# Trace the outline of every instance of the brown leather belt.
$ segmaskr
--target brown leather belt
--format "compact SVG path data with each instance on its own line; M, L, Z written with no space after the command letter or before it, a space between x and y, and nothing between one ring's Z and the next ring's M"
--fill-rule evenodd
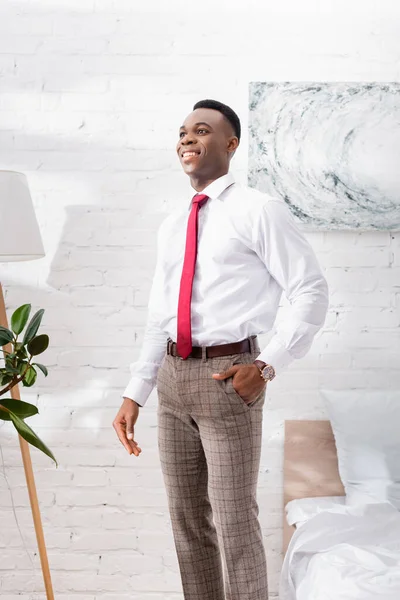
M209 358L241 353L246 352L251 352L251 347L250 337L249 337L239 342L204 347L193 346L188 358L202 358L203 352L203 348L205 349L205 356ZM171 338L168 338L167 345L167 354L183 359L177 352L176 346L176 342L173 342ZM251 338L255 339L258 336L254 335Z

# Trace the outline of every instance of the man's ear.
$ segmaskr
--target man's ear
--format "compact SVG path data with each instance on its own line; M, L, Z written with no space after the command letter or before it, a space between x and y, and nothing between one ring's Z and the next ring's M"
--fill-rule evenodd
M235 149L236 150L239 145L239 141L237 137L235 136L234 136L230 138L228 142L228 146L227 148L228 152L230 152L234 153Z
M235 136L229 139L227 150L228 150L229 158L230 161L233 157L239 145L239 141L237 137Z

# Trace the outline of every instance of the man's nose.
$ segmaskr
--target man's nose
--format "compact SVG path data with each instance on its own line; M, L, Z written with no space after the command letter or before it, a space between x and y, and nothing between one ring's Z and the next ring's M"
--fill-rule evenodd
M193 136L192 138L191 134L186 134L183 138L181 142L181 143L185 145L194 143Z

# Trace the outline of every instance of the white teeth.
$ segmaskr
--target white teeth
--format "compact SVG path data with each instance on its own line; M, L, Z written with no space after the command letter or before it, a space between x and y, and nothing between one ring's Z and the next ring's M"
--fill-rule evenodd
M184 152L183 154L184 158L186 156L194 156L198 154L195 152Z

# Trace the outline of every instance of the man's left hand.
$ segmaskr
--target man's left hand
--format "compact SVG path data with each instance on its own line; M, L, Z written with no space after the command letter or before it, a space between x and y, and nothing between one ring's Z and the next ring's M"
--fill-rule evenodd
M254 401L260 394L267 384L267 383L260 375L260 371L256 365L252 364L241 364L233 366L225 372L212 374L212 378L222 380L233 377L232 385L234 389L243 400L248 404Z

